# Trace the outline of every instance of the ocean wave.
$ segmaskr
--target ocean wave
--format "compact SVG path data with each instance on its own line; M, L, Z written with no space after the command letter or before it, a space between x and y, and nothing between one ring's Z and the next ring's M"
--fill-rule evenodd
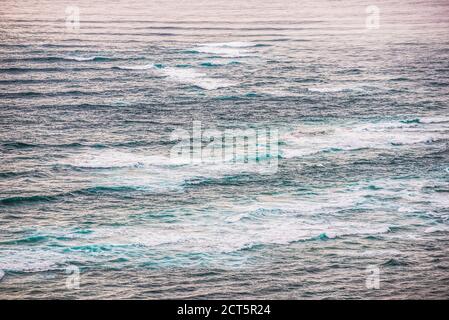
M103 194L108 195L112 193L127 193L146 189L144 187L136 185L122 185L112 184L110 185L97 185L90 187L72 190L65 192L53 194L36 195L26 196L18 196L8 197L0 199L0 204L7 206L29 204L56 201L64 199L70 197L75 197L81 195L85 195L87 196L97 194Z
M437 116L433 117L422 117L418 119L420 123L427 124L438 124L449 123L449 117L439 116L440 117Z
M34 144L22 142L16 141L13 141L9 142L5 142L0 145L5 148L18 149L23 149L36 147L36 145Z
M392 267L405 266L409 264L405 261L393 258L391 258L382 264L382 266L388 267Z
M36 144L17 141L8 141L10 142L5 142L1 144L1 147L8 149L22 149L45 148L83 148L87 147L92 148L102 148L106 147L106 145L98 144L99 143L89 144L85 144L77 142L64 143L58 144Z
M69 56L41 56L37 57L10 58L2 60L5 62L23 62L27 61L32 62L48 62L69 61L85 62L90 61L110 61L117 60L116 58L112 58L100 56L83 57Z
M449 231L449 226L447 225L438 225L440 226L435 226L429 227L424 230L424 233L448 233Z
M74 167L87 168L134 168L167 164L169 160L167 157L147 154L114 150L105 150L99 151L93 150L91 151L72 155L53 164L56 165L69 165Z
M338 85L334 86L320 86L310 87L306 89L311 92L326 93L330 93L349 92L363 92L368 91L372 89L372 87L369 87L361 85Z
M224 47L217 47L206 46L202 47L198 47L194 49L194 51L200 53L211 54L220 57L232 57L236 58L241 57L250 57L254 56L254 54L240 48Z
M71 71L75 72L84 71L103 71L107 68L89 67L75 67L77 68L71 67L45 67L41 68L23 67L11 67L9 68L4 68L0 69L0 74L1 72L6 73L30 73L34 72L38 73L43 72L66 72Z
M135 65L117 66L112 68L114 68L124 70L147 70L155 68L155 65L153 64L148 64L144 65Z
M121 259L125 261L133 261L134 265L140 265L148 255L144 253L163 251L165 257L170 258L170 263L183 262L189 263L190 254L203 255L223 255L250 250L258 250L267 246L280 245L284 246L306 241L331 241L338 238L381 234L390 232L389 226L370 223L359 223L347 221L318 221L294 219L274 213L262 216L263 222L253 220L229 219L220 224L208 222L199 218L195 223L179 220L176 228L162 220L155 223L154 219L144 225L141 219L139 225L103 226L91 229L86 232L71 230L61 230L19 239L12 241L12 245L22 245L20 249L2 248L0 259L0 269L18 272L36 272L61 269L67 261L76 262L86 262L93 258L97 262ZM61 241L56 247L43 247L43 242L50 239L56 242ZM159 264L157 258L154 262L156 268ZM23 246L28 244L35 244L32 246ZM160 267L167 264L161 262ZM174 259L181 256L185 258Z
M266 46L266 45L258 43L247 42L243 42L235 41L235 42L207 43L202 43L198 45L201 47L215 47L242 48L255 47Z
M44 272L54 270L60 270L67 259L67 257L60 253L40 248L22 248L19 250L1 250L0 261L0 270L12 272Z
M25 170L21 171L0 171L0 178L12 178L24 176L43 177L47 176L46 175L46 174L37 170Z
M248 42L224 42L222 43L203 43L192 49L183 51L186 53L199 53L210 54L215 55L219 57L250 57L255 55L254 52L249 51L250 48L253 48L263 46L263 44L259 44Z
M206 90L215 90L221 88L229 87L235 85L234 83L228 80L220 78L211 78L204 74L197 71L193 69L188 68L169 68L171 67L163 69L163 73L167 76L172 80L180 83L192 85Z
M203 62L199 64L200 66L205 67L218 67L223 66L223 64L211 62Z
M44 196L42 195L34 195L32 196L19 196L11 197L0 199L0 203L3 205L13 205L25 203L46 202L53 200L57 197L53 195Z
M173 250L179 252L230 253L242 250L248 250L254 246L277 245L287 245L298 242L307 241L320 241L334 239L341 237L382 234L390 231L388 226L369 226L364 224L336 222L331 225L327 223L312 223L296 219L296 225L292 225L293 220L289 219L282 221L276 219L264 220L263 226L256 221L241 223L230 229L225 226L210 226L206 229L199 220L198 226L188 225L181 225L175 230L168 225L134 227L132 226L96 229L89 241L93 245L112 243L118 246L140 246L155 248L162 246L169 252ZM222 237L223 232L227 234L226 238Z
M61 57L62 60L75 61L81 62L92 61L108 61L113 60L113 58L101 56L80 57L75 56L64 56L66 57ZM56 58L58 58L57 56Z
M420 128L415 128L419 123L415 120L412 121L382 122L375 123L319 124L312 126L306 125L283 135L280 139L286 143L286 147L282 148L283 156L287 158L310 155L321 152L360 150L367 148L377 149L388 148L392 146L398 147L417 144L432 144L443 143L447 137L443 126L431 128L424 127ZM439 124L435 122L432 124Z
M44 235L34 235L32 236L31 236L19 239L10 240L4 241L0 241L0 244L3 245L12 245L29 244L33 244L41 242L46 242L44 241L48 240L48 237Z

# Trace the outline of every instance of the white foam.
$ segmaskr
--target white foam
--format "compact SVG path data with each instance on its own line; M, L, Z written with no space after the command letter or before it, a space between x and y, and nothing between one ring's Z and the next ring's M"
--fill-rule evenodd
M92 61L96 59L107 59L106 57L98 56L84 57L68 56L63 58L64 60L68 60L81 62L88 61Z
M285 134L282 138L287 143L286 147L282 148L283 156L288 158L309 155L328 150L353 150L361 148L391 148L392 144L397 146L421 143L432 143L437 140L445 138L444 128L416 128L417 124L405 124L398 121L396 122L370 123L365 124L357 123L329 124L314 124L313 126L307 125Z
M221 225L199 220L196 224L188 223L178 223L176 227L160 225L151 225L135 227L126 227L115 229L104 229L96 231L99 243L112 243L116 245L143 245L149 247L156 247L163 246L165 250L173 250L183 252L230 252L250 247L257 244L287 244L297 241L309 240L324 235L329 239L341 236L382 234L390 231L387 225L371 225L363 223L349 222L332 222L318 221L314 222L295 219L293 223L292 219L269 219L261 223L257 221L250 221L236 225Z
M123 167L138 167L147 164L154 164L163 163L164 159L156 159L148 155L137 153L125 152L114 150L102 150L98 151L91 151L84 153L75 154L65 159L58 161L58 164L70 165L79 167L90 168L100 168Z
M206 76L205 74L201 73L194 69L186 68L168 68L164 68L162 72L166 75L172 80L181 83L189 84L200 87L207 90L214 90L220 88L229 87L235 84L225 79L219 78L211 78Z
M424 233L428 233L443 232L449 232L449 226L445 225L441 225L439 226L435 226L426 228L424 231Z
M238 48L242 48L253 47L257 45L257 44L249 42L240 42L236 41L235 42L231 42L211 43L205 43L199 44L199 46L206 47L223 47Z
M117 68L124 70L146 70L154 68L154 64L148 64L144 65L136 65L118 66Z
M253 43L247 42L225 42L223 43L206 43L200 44L192 50L202 53L211 54L226 57L245 57L254 56L254 54L248 51L248 48L258 45Z
M421 123L428 124L436 124L449 123L449 117L420 117L419 119Z
M316 86L318 87L312 87L308 88L309 91L314 92L327 93L331 93L347 91L364 91L364 89L358 86L342 86L324 87L320 87Z
M66 261L67 257L62 254L38 248L28 249L23 248L19 250L2 250L2 254L0 258L0 269L2 270L20 272L40 272L59 269L58 265L63 263Z
M243 50L239 48L233 48L213 47L206 46L202 47L198 47L194 49L201 53L211 54L215 55L220 56L231 58L231 57L235 58L240 57L248 57L253 56L252 54L245 50Z
M102 170L93 176L97 179L92 181L92 187L98 186L109 187L122 187L127 186L132 188L141 189L152 191L183 190L185 182L193 179L200 181L211 178L220 178L225 175L229 175L254 172L263 173L276 168L257 163L243 163L239 164L235 163L217 162L206 163L202 162L195 163L185 162L181 159L173 159L163 154L159 154L140 152L127 152L109 149L111 150L89 150L83 153L76 153L64 159L59 160L55 165L68 165L83 168L97 169Z

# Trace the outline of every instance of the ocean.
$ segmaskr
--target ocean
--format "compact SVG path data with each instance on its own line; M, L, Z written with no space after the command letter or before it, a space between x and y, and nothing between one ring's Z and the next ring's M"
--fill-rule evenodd
M97 1L4 0L0 12L0 299L437 299L449 297L449 4L446 0L312 1L261 0ZM243 161L227 158L216 162L191 155L214 144L222 147L226 131L233 138L257 134L262 153L238 153L252 147L231 148ZM174 159L183 151L187 158Z

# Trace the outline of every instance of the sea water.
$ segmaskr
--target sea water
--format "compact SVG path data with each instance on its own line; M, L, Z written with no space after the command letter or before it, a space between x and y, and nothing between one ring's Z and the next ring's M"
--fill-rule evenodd
M449 150L448 84L449 80L449 5L447 1L282 1L69 1L5 1L0 8L0 298L447 298L449 286ZM228 162L174 163L169 155L176 145L172 135L175 130L192 131L193 122L201 124L201 130L276 129L276 152L268 155L277 165L266 173L253 166ZM380 285L374 289L366 285L374 267ZM79 277L79 289L68 287L66 279L75 275Z

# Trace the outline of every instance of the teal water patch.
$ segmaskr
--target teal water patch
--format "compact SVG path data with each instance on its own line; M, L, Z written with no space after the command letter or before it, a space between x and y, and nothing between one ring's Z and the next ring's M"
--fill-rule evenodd
M200 66L205 67L217 67L222 66L224 65L216 63L210 62L203 62L199 64Z
M33 244L46 241L48 240L48 237L43 235L36 235L32 236L20 239L0 242L0 244L8 245L17 244Z
M154 67L158 69L166 68L165 67L165 65L160 63L156 63L155 65L154 63Z
M390 259L381 265L384 265L382 266L392 267L405 266L409 264L407 262L392 258L393 259Z
M67 253L71 252L76 251L87 253L98 253L107 251L111 251L116 246L112 245L102 244L92 244L94 245L89 245L75 246L68 248L65 249L64 252Z
M343 150L344 149L335 147L331 147L329 148L323 149L322 152L327 153L331 153L343 151Z
M4 198L0 200L0 204L5 205L14 205L55 201L62 198L67 197L72 197L77 195L96 194L107 194L113 192L119 193L122 192L126 192L139 191L145 189L140 186L96 186L89 188L75 190L65 193L50 195L37 195L24 197L20 196L14 197Z
M370 185L368 186L364 189L371 190L380 190L384 188L380 187L374 185Z
M327 235L326 233L324 233L320 234L317 238L320 240L321 240L325 241L330 239Z
M193 66L189 64L188 64L176 64L175 67L182 68L188 68Z
M192 54L197 54L200 52L196 50L184 50L180 52L183 52L181 53Z
M372 240L383 240L383 237L379 236L371 235L367 236L363 239Z
M414 118L416 119L402 120L399 122L406 124L421 123L419 118Z
M76 193L100 193L119 192L128 192L142 190L142 188L137 186L96 186L89 188L80 190Z
M31 144L22 142L6 142L2 144L2 147L13 149L19 149L32 148L37 146L35 144Z
M13 205L25 203L44 202L46 202L54 200L58 197L56 196L44 196L36 195L34 196L22 197L22 196L6 198L0 200L0 203L4 205Z
M217 100L228 101L233 101L240 100L241 98L241 97L233 95L227 95L223 96L220 96L216 98Z
M83 234L81 235L88 234L92 234L93 232L93 230L89 229L75 229L74 233L79 234Z
M248 92L250 93L246 93L245 96L248 97L259 97L260 95L254 92Z

